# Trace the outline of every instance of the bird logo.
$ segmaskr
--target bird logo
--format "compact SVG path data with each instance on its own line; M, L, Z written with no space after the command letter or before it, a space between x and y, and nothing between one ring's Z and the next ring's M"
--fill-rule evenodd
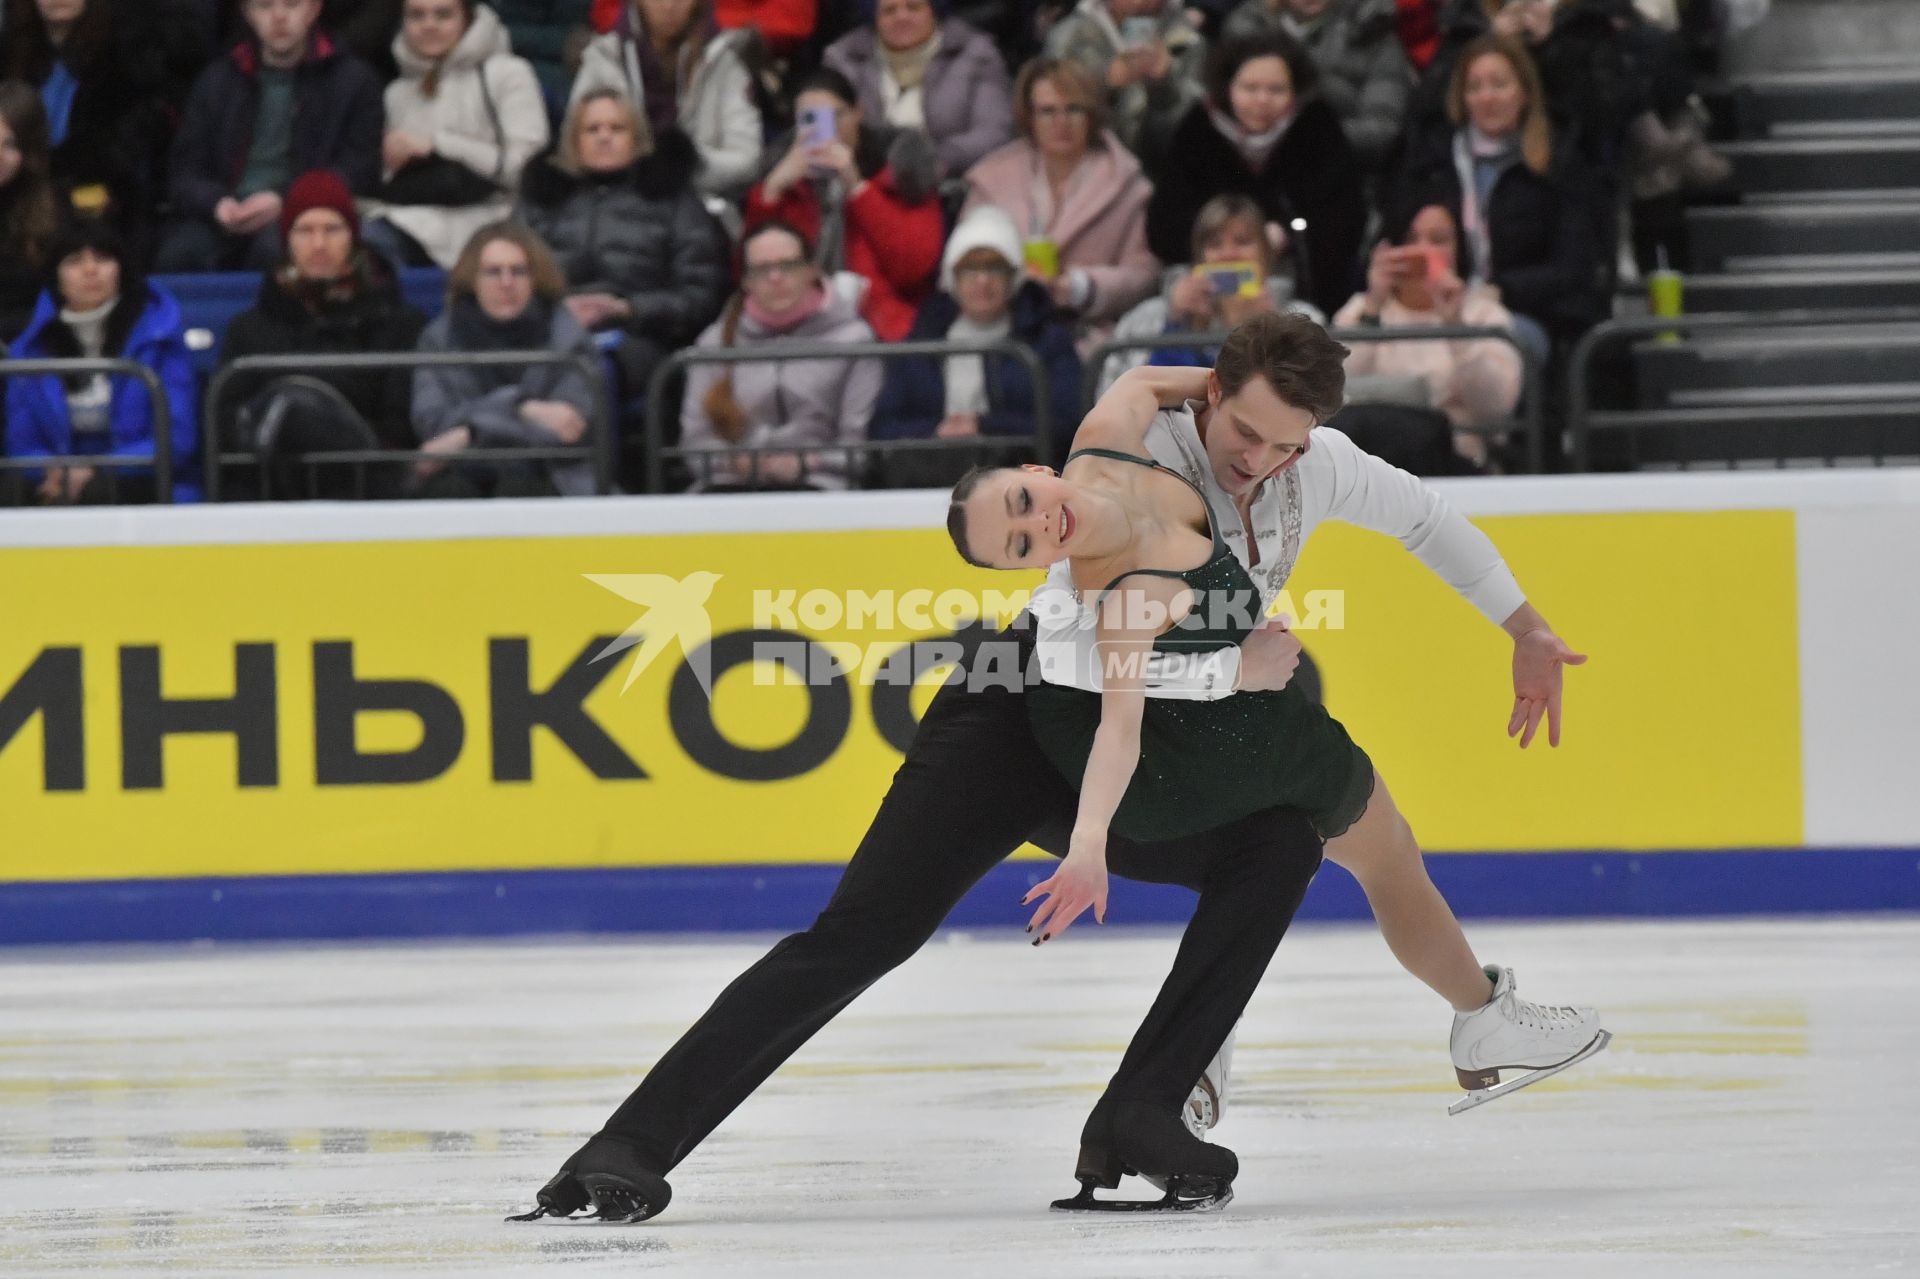
M711 698L711 620L705 606L722 574L699 570L679 579L660 574L584 574L587 579L644 609L638 618L591 659L597 662L631 648L636 650L621 691L626 692L655 658L677 641L703 691Z

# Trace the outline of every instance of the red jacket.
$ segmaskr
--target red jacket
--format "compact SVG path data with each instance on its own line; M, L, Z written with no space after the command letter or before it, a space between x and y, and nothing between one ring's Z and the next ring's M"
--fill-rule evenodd
M1395 0L1397 33L1415 70L1424 71L1434 58L1440 43L1438 0Z
M717 25L724 29L750 26L756 28L768 43L778 50L798 44L812 36L816 25L818 0L716 0L714 12Z
M906 337L921 303L931 294L943 247L944 227L939 200L930 198L909 206L895 191L891 169L883 168L849 201L846 209L844 251L846 267L870 282L860 313L879 339L892 342ZM817 240L823 218L820 200L813 183L799 182L771 204L764 197L762 184L755 184L746 197L745 220L748 231L770 218L787 222L812 240Z
M753 25L759 28L764 38L777 45L801 42L813 34L817 17L817 0L716 0L715 23L724 29ZM631 0L593 0L589 21L596 32L604 33L612 30Z

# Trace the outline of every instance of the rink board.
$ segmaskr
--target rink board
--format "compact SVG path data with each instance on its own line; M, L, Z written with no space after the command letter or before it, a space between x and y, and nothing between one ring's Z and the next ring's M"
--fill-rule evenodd
M0 941L788 927L817 909L870 818L940 670L908 688L887 663L910 645L1007 618L1032 580L966 568L945 543L941 494L33 513L0 515L0 797ZM1564 745L1519 752L1503 733L1511 698L1505 638L1387 538L1335 525L1316 534L1290 585L1329 704L1378 763L1464 914L1546 915L1920 907L1920 800L1908 777L1920 753L1920 687L1899 640L1920 624L1920 483L1900 473L1507 480L1442 486L1500 544L1535 603L1592 662L1573 675ZM803 655L839 654L853 674L812 690L750 661L718 669L709 701L692 678L687 652L744 653L750 632ZM679 631L629 682L632 654L589 660L647 610L705 621ZM961 908L966 923L1014 922L1011 904L1039 866L1014 862ZM1115 906L1138 922L1181 918L1191 900L1177 891L1138 891ZM1363 908L1345 876L1323 875L1307 911L1341 917ZM692 615L680 590L716 574Z

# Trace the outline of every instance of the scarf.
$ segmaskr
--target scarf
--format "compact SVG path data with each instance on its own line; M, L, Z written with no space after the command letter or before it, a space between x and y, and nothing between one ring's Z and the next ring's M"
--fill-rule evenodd
M1250 133L1232 116L1208 104L1207 110L1215 129L1235 147L1251 169L1257 172L1262 169L1295 118L1296 111L1291 110L1272 126L1258 134Z
M463 352L525 351L546 349L549 345L553 315L553 304L535 295L516 317L502 321L487 315L473 295L465 294L453 301L449 324L455 348ZM518 384L527 370L513 365L481 365L469 367L468 372L479 380L483 395L503 386Z
M112 395L111 382L106 374L92 374L69 379L66 396L71 434L75 440L95 440L109 433ZM58 315L73 335L83 356L96 359L105 352L107 322L120 301L117 297L89 311L79 312L63 308ZM77 451L88 452L94 446L90 444Z
M291 260L285 262L278 275L278 282L282 289L301 303L308 312L316 316L322 316L333 307L356 300L367 287L368 263L362 249L356 249L345 272L341 276L328 280L310 280L301 276Z
M1492 193L1502 175L1522 161L1519 135L1515 134L1505 139L1492 139L1470 125L1454 134L1453 157L1461 194L1461 224L1472 258L1471 283L1487 283L1491 278L1492 262L1490 231L1487 219Z
M825 284L818 286L785 311L775 312L762 307L749 296L745 298L744 313L772 336L784 336L824 309L828 300Z
M929 38L913 48L897 51L880 44L885 66L879 85L887 121L900 128L925 128L925 82L931 63L941 47L941 35L937 28Z
M886 77L903 92L922 87L931 62L941 47L941 32L936 28L932 35L920 44L905 50L894 50L881 43L880 50L886 64Z
M990 407L986 384L985 357L977 355L957 355L946 358L944 368L946 414L985 414ZM1011 334L1011 312L995 323L979 324L962 315L956 318L947 331L946 339L957 342L982 342L1006 338Z
M116 297L91 310L82 312L61 308L59 318L73 333L82 354L87 357L98 357L104 352L106 324L120 300Z

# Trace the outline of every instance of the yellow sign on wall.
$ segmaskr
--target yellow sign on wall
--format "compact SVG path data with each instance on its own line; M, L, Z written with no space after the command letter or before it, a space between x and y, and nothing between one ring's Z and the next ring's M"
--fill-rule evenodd
M0 792L7 816L0 880L845 860L874 812L929 688L850 680L812 690L754 663L715 666L709 703L678 645L665 646L624 690L633 652L591 660L647 610L609 581L716 574L704 606L720 658L741 653L746 634L782 631L873 667L912 642L945 634L983 592L1016 592L1032 581L962 566L938 529L0 550L0 597L16 605L0 638ZM1540 608L1593 661L1570 677L1565 745L1519 752L1503 733L1511 700L1505 639L1396 545L1373 535L1331 526L1315 537L1292 588L1344 592L1344 627L1303 636L1325 676L1329 706L1375 759L1427 846L1457 850L1794 845L1802 826L1792 517L1789 512L1508 517L1485 522Z

